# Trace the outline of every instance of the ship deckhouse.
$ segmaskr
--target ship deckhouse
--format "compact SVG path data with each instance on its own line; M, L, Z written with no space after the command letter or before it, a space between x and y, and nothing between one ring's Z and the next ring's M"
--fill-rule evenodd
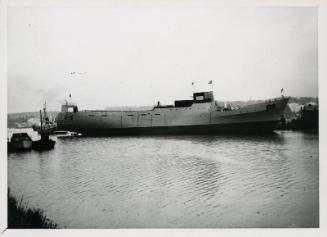
M66 113L70 112L74 112L74 113L78 112L78 108L76 104L66 102L65 104L61 106L61 112Z
M174 104L176 108L177 107L188 107L196 103L210 103L214 101L214 96L212 91L208 91L210 92L201 92L193 93L193 100L176 100Z

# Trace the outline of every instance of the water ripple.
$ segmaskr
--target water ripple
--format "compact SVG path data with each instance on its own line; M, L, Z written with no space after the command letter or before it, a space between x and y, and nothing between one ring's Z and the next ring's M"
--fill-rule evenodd
M48 216L61 226L72 228L109 228L132 227L314 227L318 225L319 208L318 203L318 167L318 136L289 132L275 136L188 136L142 137L91 138L58 140L54 150L45 154L34 152L8 155L8 181L13 194L19 197L23 196L29 205L42 208Z

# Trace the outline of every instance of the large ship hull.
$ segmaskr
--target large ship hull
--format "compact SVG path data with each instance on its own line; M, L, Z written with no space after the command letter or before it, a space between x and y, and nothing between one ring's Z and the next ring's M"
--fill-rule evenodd
M155 135L178 134L215 134L238 133L266 133L273 132L281 118L289 98L279 98L247 106L236 110L226 110L218 109L217 105L213 102L203 103L195 103L187 107L156 107L152 110L140 111L111 111L99 110L95 111L89 110L78 112L62 112L58 114L57 121L58 130L66 130L81 133L84 135L103 135L107 136L128 135Z
M249 134L268 133L272 133L276 127L278 121L266 121L264 122L254 122L231 124L226 124L204 125L180 126L152 127L134 128L128 128L124 129L116 128L93 129L91 128L85 129L81 129L67 128L71 131L74 131L80 133L84 136L111 136L146 135L182 135L205 134Z

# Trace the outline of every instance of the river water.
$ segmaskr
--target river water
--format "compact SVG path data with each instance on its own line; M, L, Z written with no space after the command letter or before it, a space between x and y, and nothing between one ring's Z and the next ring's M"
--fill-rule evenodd
M23 153L12 153L8 155L8 185L13 195L18 198L22 198L24 203L28 206L42 209L47 217L63 228L146 228L165 227L186 228L273 227L319 227L319 176L318 135L298 132L280 131L276 135L262 136L183 136L82 138L56 139L57 143L54 150L43 152L30 151Z

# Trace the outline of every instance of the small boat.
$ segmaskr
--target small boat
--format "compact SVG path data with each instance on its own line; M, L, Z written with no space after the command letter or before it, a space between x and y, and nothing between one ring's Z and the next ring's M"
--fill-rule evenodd
M55 133L58 134L57 138L70 138L79 137L83 135L80 133L67 131L63 132L65 131L60 131L60 133Z
M40 109L40 131L41 139L36 141L33 141L33 146L31 147L35 150L41 151L44 150L49 150L54 148L56 142L53 140L49 138L49 130L43 128L42 112Z
M38 132L39 134L44 133L52 134L56 131L57 127L57 126L54 120L51 119L47 112L46 106L46 102L45 101L43 108L43 116L41 112L40 114L40 118L42 125L42 132L41 129L41 124L35 124L32 126L33 130Z
M40 151L43 150L50 150L54 148L56 142L54 140L50 139L49 138L46 134L45 136L47 137L42 137L41 135L41 139L36 141L33 141L33 149L36 150Z
M7 142L8 146L8 152L17 151L23 151L30 150L32 147L33 143L31 137L26 133L14 133L11 138L10 141Z
M68 131L64 131L59 130L55 131L51 134L56 135L64 135L68 134Z

